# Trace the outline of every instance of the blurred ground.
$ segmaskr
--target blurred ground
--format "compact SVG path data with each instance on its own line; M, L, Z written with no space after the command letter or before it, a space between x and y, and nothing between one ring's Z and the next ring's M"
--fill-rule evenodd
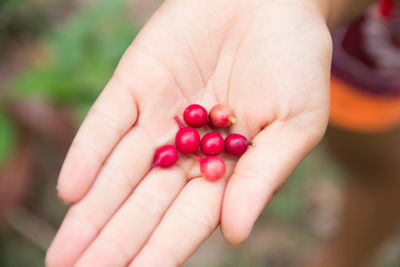
M111 74L124 50L133 39L139 28L159 4L160 0L136 0L127 7L123 0L111 1L100 1L2 0L0 4L0 38L5 41L0 48L0 130L0 202L9 203L12 208L0 208L6 219L0 231L0 266L7 267L43 266L45 251L68 208L57 199L55 186L56 178L68 145L80 121ZM298 266L312 248L334 231L340 213L341 193L344 174L340 167L328 154L323 142L297 169L292 177L262 214L248 240L240 247L232 247L225 242L218 230L193 256L184 266L190 267L270 266L275 267ZM400 236L387 243L379 258L378 267L399 267Z

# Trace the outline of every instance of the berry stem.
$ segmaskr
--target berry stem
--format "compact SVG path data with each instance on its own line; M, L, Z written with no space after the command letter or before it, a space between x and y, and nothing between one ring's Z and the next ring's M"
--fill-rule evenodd
M151 164L151 168L159 167L160 165L160 158L156 158L154 162Z
M236 118L232 116L231 116L227 118L232 124L236 122Z
M200 163L201 163L202 158L199 156L195 154L192 154L193 157Z
M180 129L185 128L185 127L182 122L178 116L175 116L174 118Z

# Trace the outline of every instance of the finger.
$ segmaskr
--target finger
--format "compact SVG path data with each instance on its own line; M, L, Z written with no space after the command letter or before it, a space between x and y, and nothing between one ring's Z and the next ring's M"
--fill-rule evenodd
M90 187L104 161L121 138L137 120L138 110L142 113L142 100L154 98L161 92L149 93L149 89L156 92L166 81L176 89L180 88L186 98L197 97L199 92L198 88L204 87L204 77L209 77L214 70L214 66L224 35L220 34L228 26L218 21L217 34L210 33L206 30L198 27L194 31L193 24L199 20L189 15L192 11L210 13L210 6L195 2L181 6L175 1L167 1L140 32L134 42L121 59L113 79L101 95L85 120L75 139L62 168L60 175L58 187L60 197L67 202L75 202L82 198ZM193 62L193 51L185 40L193 38L193 43L199 43L196 47L201 51L206 47L209 52L207 56L199 59L201 69L207 69L201 73L197 61ZM167 33L164 28L166 24L175 25ZM213 37L213 42L206 42L208 35ZM159 110L159 106L154 106L155 110ZM192 33L200 31L201 35ZM213 11L219 9L212 6ZM176 16L177 12L184 16ZM113 90L119 87L123 90Z
M225 178L216 182L209 182L202 178L198 178L190 181L185 187L171 206L154 232L139 253L133 260L130 267L143 266L180 266L195 250L215 229L219 222L223 191L226 183Z
M163 115L153 115L154 121L150 119L152 113L147 112L145 107L141 113L141 118L149 118L144 122L138 121L137 125L128 132L115 148L103 166L93 186L85 197L71 208L63 222L52 244L47 253L46 260L48 266L71 266L77 261L85 250L96 237L100 231L131 193L136 186L150 169L156 147L171 141L178 128L173 118L174 109L169 106L169 110L165 105L169 105L168 97L153 100L165 112L157 112ZM65 244L69 244L69 249L64 248ZM164 116L162 119L156 116Z
M289 121L282 121L273 123L258 134L253 141L254 146L250 147L237 163L225 191L221 222L222 231L226 239L232 244L237 245L244 241L249 234L256 220L263 209L272 198L274 194L286 180L300 162L321 139L326 127L322 122L320 129L316 130L316 134L311 134L308 132L301 132L296 124Z
M156 124L156 131L149 130L146 134L150 135L154 133L159 136L169 131L177 129L168 124L158 123L165 121L166 118L175 116L176 110L181 110L187 99L183 99L173 74L155 57L135 41L127 50L120 61L113 77L92 108L75 138L61 170L58 185L58 193L64 201L73 203L81 199L88 191L100 169L111 152L130 128L139 122L138 118L139 108L141 121ZM165 110L165 112L153 113L160 110ZM149 89L154 92L149 95Z
M135 127L126 136L115 149L100 173L89 193L79 202L72 206L62 224L51 246L48 251L46 260L48 266L72 266L105 224L132 191L134 187L145 174L149 170L153 155L151 143L143 132L140 127ZM68 249L65 249L65 244L68 244ZM130 153L133 151L138 151L135 153Z
M142 246L148 238L153 230L157 225L167 208L175 198L186 183L187 179L183 170L178 167L174 167L169 169L153 169L138 186L133 193L113 217L81 257L76 266L126 266L129 262Z
M127 131L135 122L137 118L138 112L136 101L130 88L116 76L113 76L89 112L78 132L70 148L60 173L58 184L58 193L63 200L67 202L76 202L87 192L95 177L100 167L114 146Z
M172 141L178 128L173 118L187 103L180 90L177 89L177 85L173 75L156 59L133 44L127 51L122 59L116 72L120 78L125 80L131 86L140 105L140 115L134 127L120 140L104 163L100 164L101 170L92 173L98 173L96 181L83 199L71 208L49 250L46 259L48 265L57 266L64 264L68 266L75 263L80 256L102 228L131 192L136 185L149 170L155 148ZM86 158L75 158L76 163L83 160L82 165L87 164ZM69 244L69 249L64 249L64 244ZM89 178L83 178L92 181L95 177ZM76 186L80 188L81 184L77 182ZM83 183L86 188L91 186ZM149 89L155 92L149 94ZM95 169L94 164L89 169ZM70 166L71 170L76 166ZM82 230L86 233L81 235ZM97 132L95 134L102 135Z

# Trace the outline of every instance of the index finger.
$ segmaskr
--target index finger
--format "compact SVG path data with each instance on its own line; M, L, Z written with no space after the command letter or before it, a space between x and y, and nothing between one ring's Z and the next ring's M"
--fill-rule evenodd
M104 161L118 142L135 123L138 117L138 109L133 91L118 75L118 69L107 84L102 92L90 110L78 132L75 137L69 150L60 173L57 187L59 196L66 202L72 203L78 201L86 194ZM126 67L122 65L120 68Z

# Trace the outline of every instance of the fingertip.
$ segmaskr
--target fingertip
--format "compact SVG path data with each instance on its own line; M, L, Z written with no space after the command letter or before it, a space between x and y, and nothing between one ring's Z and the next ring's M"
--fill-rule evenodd
M230 243L232 246L236 247L241 245L247 238L249 234L250 233L245 233L239 229L232 228L232 227L221 222L221 231L226 241Z
M57 195L60 202L65 205L69 205L74 203L78 201L79 199L80 198L72 193L71 193L67 190L63 189L66 187L64 186L57 186L56 191L57 189Z
M81 192L81 188L78 186L76 186L75 179L70 176L69 177L63 176L60 175L57 186L56 185L57 194L61 202L68 205L74 203L78 201L82 198L83 193Z
M65 206L70 206L70 205L74 203L72 202L66 202L68 201L64 200L65 196L64 198L61 197L57 189L57 195L59 202L63 204ZM68 197L67 200L69 200Z
M251 230L252 226L248 227L247 225L250 218L244 218L246 215L246 211L243 211L243 207L247 209L249 208L245 205L238 204L237 196L233 195L231 188L227 188L225 195L222 209L221 224L221 231L226 240L233 246L238 246L242 244L247 238Z
M257 219L267 203L272 199L272 194L269 194L269 190L267 190L258 182L256 182L257 178L252 178L248 176L233 175L231 178L227 186L225 193L222 211L221 224L221 230L226 240L234 246L237 246L241 244L248 238Z
M86 193L87 193L95 178L97 170L97 163L94 161L82 160L82 157L74 157L68 156L61 169L56 188L58 196L63 202L68 203L75 203L82 199Z
M87 192L88 190L88 186L87 186L82 182L81 184L79 180L72 176L70 176L69 179L60 179L56 188L57 188L57 194L59 198L62 203L68 205L73 204L81 200Z
M56 189L58 198L61 203L68 206L72 204L76 203L82 199L84 194L79 188L72 187L70 182L65 184L60 183L57 187Z

